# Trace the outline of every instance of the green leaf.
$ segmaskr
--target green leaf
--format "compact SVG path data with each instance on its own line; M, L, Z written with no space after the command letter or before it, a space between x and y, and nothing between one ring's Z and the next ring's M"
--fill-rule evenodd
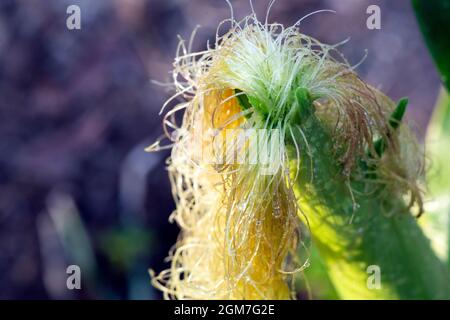
M389 124L394 130L398 128L401 122L406 111L406 109L408 104L408 100L407 98L403 98L398 102L397 106L392 113L389 119ZM387 145L385 138L381 138L376 141L375 140L374 147L376 152L378 156L381 156L384 152Z
M246 94L244 94L242 90L238 89L235 89L235 94L239 94L236 97L240 106L241 106L243 110L246 110L251 108L252 107Z
M412 0L413 6L423 35L441 75L443 83L444 83L448 91L450 91L450 0Z
M409 101L407 97L400 99L397 106L394 111L393 111L389 120L390 125L393 129L397 129L402 120L405 113Z
M243 93L243 91L239 89L234 89L235 94L240 94L236 96L236 97L239 103L243 110L249 109L253 107L254 107L255 111L259 112L263 115L266 115L268 111L264 104L258 99L256 98Z

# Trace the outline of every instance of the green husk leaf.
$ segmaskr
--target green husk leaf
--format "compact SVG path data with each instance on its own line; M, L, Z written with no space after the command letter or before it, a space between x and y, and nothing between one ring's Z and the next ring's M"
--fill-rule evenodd
M450 90L450 35L450 0L412 0L413 5L419 25L429 49L440 72L442 80L448 90Z

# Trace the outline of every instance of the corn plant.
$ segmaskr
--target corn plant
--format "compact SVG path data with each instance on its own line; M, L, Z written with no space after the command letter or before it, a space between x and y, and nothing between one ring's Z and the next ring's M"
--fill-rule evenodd
M213 48L198 53L190 51L191 44L180 43L174 65L173 84L177 93L163 106L163 110L176 98L181 97L185 100L166 113L164 124L172 152L167 166L177 207L171 218L181 227L180 238L169 255L170 268L158 274L151 272L153 284L163 292L166 298L189 299L295 299L294 279L309 265L309 245L306 240L310 236L322 259L338 295L344 299L436 299L449 297L449 278L445 266L435 253L417 221L424 211L423 181L425 170L423 149L404 121L408 98L395 102L362 80L339 52L339 45L325 44L299 32L298 23L288 28L276 23L260 22L254 13L240 21L226 20L232 26L225 35L217 38ZM371 270L377 270L379 279L372 284L367 276ZM178 126L175 114L184 110L182 123ZM165 147L158 141L148 149L154 151Z

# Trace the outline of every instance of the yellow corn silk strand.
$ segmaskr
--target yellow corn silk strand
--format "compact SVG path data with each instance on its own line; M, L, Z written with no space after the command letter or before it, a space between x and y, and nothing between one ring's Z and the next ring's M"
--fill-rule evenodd
M187 299L291 299L292 293L288 279L295 268L293 260L298 242L299 221L296 215L297 209L292 189L287 184L286 170L281 166L272 174L265 174L260 166L244 160L230 159L229 155L237 158L248 155L253 144L249 139L242 141L239 129L245 127L246 119L239 115L241 109L231 89L209 89L200 91L190 102L183 120L184 135L178 137L172 151L169 168L177 208L173 216L181 228L180 238L169 258L171 262L171 268L153 277L153 284L164 292L166 298ZM199 126L204 128L198 133Z

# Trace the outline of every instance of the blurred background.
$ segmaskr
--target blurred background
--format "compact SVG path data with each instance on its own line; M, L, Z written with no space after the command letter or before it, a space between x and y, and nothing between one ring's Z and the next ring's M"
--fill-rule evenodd
M178 226L168 223L168 217L174 208L165 166L168 153L146 153L143 149L163 133L159 108L172 93L151 83L151 79L164 82L168 79L179 35L187 39L196 25L201 25L193 50L204 50L207 40L213 41L218 23L231 15L225 0L1 0L0 5L0 299L158 299L162 297L150 284L148 268L160 271L167 266L164 260L178 233ZM422 140L439 88L439 78L422 40L409 0L278 0L272 8L269 20L289 25L310 12L322 9L334 9L337 14L319 13L302 22L301 31L327 43L335 43L352 38L341 50L352 65L358 63L368 49L368 57L357 69L363 79L382 90L394 100L407 95L410 99L409 118ZM81 267L82 290L68 290L66 268L73 263ZM381 9L381 30L370 30L366 28L367 6L377 4ZM73 3L81 8L81 30L68 30L66 8ZM312 286L312 298L334 297L327 285L318 283ZM247 0L231 1L238 19L251 12ZM262 20L265 16L268 0L254 0L255 10Z

